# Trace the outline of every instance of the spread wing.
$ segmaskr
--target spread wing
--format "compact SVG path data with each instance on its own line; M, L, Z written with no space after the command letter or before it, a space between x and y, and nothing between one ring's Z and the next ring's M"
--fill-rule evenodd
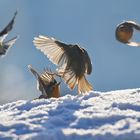
M35 71L37 70L33 69L34 68L30 65L28 65L28 67L29 69L38 80L41 79L41 82L42 80L45 85L49 85L51 83L49 82L54 82L55 81L54 76L55 75L51 72L47 71L47 70L40 75L41 74L37 74L39 73Z
M8 24L0 33L0 41L2 42L6 37L11 30L12 30L13 26L17 13L17 11L16 11L12 19Z
M16 41L18 38L18 36L15 37L5 42L4 43L3 45L5 49L7 49L13 46Z
M56 83L56 80L54 78L54 74L53 74L50 72L46 71L40 75L40 77L45 84L45 85L49 85L51 83Z
M11 48L16 41L17 39L17 37L14 37L14 38L10 40L3 43L1 48L0 49L0 55L4 55L8 52L9 48Z
M46 55L49 59L51 61L55 64L61 66L67 63L68 59L67 61L67 57L65 53L65 49L69 46L65 44L54 39L55 38L50 38L46 36L42 36L40 35L39 37L35 37L33 41L33 42L37 49L38 49Z

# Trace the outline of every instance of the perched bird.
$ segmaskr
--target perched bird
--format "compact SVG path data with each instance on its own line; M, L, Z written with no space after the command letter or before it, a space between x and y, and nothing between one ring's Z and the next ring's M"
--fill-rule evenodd
M140 31L140 25L133 21L125 21L121 23L117 26L115 33L116 39L121 42L130 46L132 46L136 47L140 46L140 43L135 42L131 41L133 35L134 29Z
M44 98L52 98L50 97L59 98L60 96L60 83L62 82L58 82L58 84L54 77L54 74L50 72L46 71L40 75L33 69L31 65L28 65L29 70L30 70L37 79L37 89L41 91L42 95L41 93L41 96L39 96L39 99Z
M7 41L4 41L4 40L7 36L10 31L12 30L13 26L17 13L17 11L16 11L12 19L9 23L0 33L0 54L1 56L6 54L8 48L12 47L15 42L16 42L17 38L17 36Z
M61 76L68 85L70 89L73 89L77 84L78 86L78 92L83 94L93 90L93 88L91 84L86 80L85 74L91 74L92 70L92 66L91 61L88 54L86 50L77 45L67 44L64 43L57 40L53 38L50 38L46 36L42 36L40 35L39 37L35 37L33 41L34 45L46 55L54 64L58 65L57 74Z

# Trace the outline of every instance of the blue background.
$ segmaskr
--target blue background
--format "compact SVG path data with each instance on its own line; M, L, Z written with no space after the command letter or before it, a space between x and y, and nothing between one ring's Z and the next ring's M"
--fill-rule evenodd
M0 58L0 104L21 99L32 99L39 96L41 94L36 89L36 81L34 76L28 71L27 65L30 64L41 73L44 68L49 66L55 69L55 65L50 62L45 55L35 48L32 42L34 37L40 35L47 35L55 38L67 43L78 44L87 50L92 61L93 67L93 71L91 75L86 77L94 87L94 90L99 91L106 91L130 88L136 88L140 87L140 48L129 47L115 40L115 29L117 25L124 20L133 20L140 23L140 0L115 0L117 1L109 0L105 1L101 0L37 0L39 1L31 0L1 0L0 3L0 31L6 26L13 16L14 12L18 9L18 13L14 27L7 38L7 40L16 35L20 35L20 36L15 45L11 48L6 57ZM70 91L65 84L62 84L61 91L62 96L69 93L76 94L78 90ZM136 33L135 38L140 41L140 33Z

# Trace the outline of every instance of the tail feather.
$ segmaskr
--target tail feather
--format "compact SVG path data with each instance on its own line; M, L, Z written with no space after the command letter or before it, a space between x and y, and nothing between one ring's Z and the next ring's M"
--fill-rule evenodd
M86 93L91 92L89 91L93 90L93 88L91 84L86 80L85 76L83 76L79 79L78 84L78 92L81 93L85 94Z

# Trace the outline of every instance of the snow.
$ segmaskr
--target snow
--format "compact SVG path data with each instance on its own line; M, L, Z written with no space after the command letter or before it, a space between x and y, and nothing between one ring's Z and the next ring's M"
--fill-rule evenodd
M33 140L79 140L116 140L140 140L140 89L128 89L126 90L122 90L107 92L98 92L94 91L86 95L80 95L74 96L70 95L66 95L58 99L53 98L51 99L22 100L6 104L0 106L0 140L15 140L19 139L26 140L30 139Z

